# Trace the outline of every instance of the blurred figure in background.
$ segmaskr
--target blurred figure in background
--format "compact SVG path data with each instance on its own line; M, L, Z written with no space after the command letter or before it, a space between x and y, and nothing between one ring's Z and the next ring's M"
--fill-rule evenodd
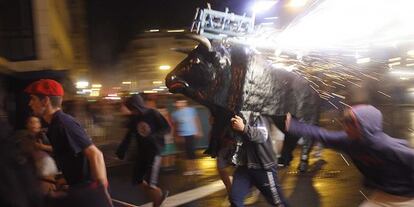
M177 100L175 104L177 110L172 113L172 118L175 131L176 134L184 139L184 143L187 161L186 159L186 171L182 174L185 175L202 174L202 171L198 169L195 152L196 148L195 147L195 140L202 137L200 121L198 117L197 113L195 109L191 107L189 107L186 100Z
M52 195L56 189L56 182L55 177L58 173L57 167L55 162L49 154L53 153L52 152L52 147L48 144L48 140L42 130L41 121L38 117L30 116L26 121L26 131L15 135L19 146L25 156L34 163L36 170L36 174L39 178L42 190L45 195L48 194Z
M414 150L411 148L406 140L393 138L383 132L382 123L382 113L377 109L370 105L358 105L345 110L343 122L344 131L328 131L322 128L298 122L288 114L286 122L286 128L288 132L301 136L307 136L321 142L327 147L342 151L348 155L353 161L355 165L364 176L366 185L374 190L369 199L360 205L362 207L372 207L389 206L408 207L414 206Z
M169 132L170 133L165 134L164 138L165 142L165 146L163 151L162 154L162 167L167 170L172 170L175 166L175 155L176 149L174 141L174 137L173 133L174 129ZM170 114L166 108L160 108L157 110L161 113L168 123L170 127L172 127L172 123Z
M35 143L35 145L38 150L42 150L51 154L53 151L52 147L44 131L43 131L41 122L40 118L39 118L35 116L29 116L26 121L26 130L27 128L29 134L28 135Z
M132 140L137 142L137 155L136 155L132 178L133 185L138 185L151 199L153 203L153 206L157 207L161 205L168 195L168 191L163 191L157 186L160 166L161 164L161 157L160 155L164 147L164 137L170 130L168 123L162 115L157 111L146 106L145 107L144 101L139 94L134 94L125 101L121 109L125 113L130 113L129 128L127 133L116 151L117 156L123 160Z
M12 139L11 130L6 123L0 120L0 163L0 207L43 207L43 198L36 175L36 171L33 163L23 155L16 144L16 140Z

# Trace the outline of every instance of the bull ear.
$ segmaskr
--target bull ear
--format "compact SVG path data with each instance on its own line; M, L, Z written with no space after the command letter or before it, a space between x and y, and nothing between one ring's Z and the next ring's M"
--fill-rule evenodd
M212 49L212 46L210 41L205 37L200 35L194 34L186 34L175 37L178 39L190 39L194 40L198 42L202 45L206 47L211 53Z
M190 54L193 49L189 48L170 48L170 50L175 51L181 53L188 54L186 55Z

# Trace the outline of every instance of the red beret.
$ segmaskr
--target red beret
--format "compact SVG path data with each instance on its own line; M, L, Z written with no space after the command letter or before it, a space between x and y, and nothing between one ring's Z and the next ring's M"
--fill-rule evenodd
M62 96L64 95L64 91L62 86L61 85L61 84L54 80L48 79L41 79L32 83L28 86L27 85L26 89L23 91L29 94L36 94L48 96Z

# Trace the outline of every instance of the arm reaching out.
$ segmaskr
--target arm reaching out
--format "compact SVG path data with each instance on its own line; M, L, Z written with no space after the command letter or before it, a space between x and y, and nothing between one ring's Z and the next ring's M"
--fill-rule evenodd
M299 136L304 136L312 138L317 140L324 144L326 147L333 148L341 150L345 148L348 145L349 141L347 134L343 131L329 131L320 127L315 126L302 123L294 119L289 112L286 119L286 132Z

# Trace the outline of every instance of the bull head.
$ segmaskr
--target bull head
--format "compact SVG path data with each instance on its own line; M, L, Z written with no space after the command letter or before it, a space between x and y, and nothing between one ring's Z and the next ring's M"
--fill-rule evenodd
M175 49L173 50L187 54L189 55L175 67L173 71L168 74L166 78L166 85L172 93L181 93L208 107L213 105L226 106L227 90L231 81L229 75L231 65L229 51L220 44L217 44L213 47L212 43L207 38L197 35L187 35L179 37L195 40L200 44L196 48L190 51L183 49Z

